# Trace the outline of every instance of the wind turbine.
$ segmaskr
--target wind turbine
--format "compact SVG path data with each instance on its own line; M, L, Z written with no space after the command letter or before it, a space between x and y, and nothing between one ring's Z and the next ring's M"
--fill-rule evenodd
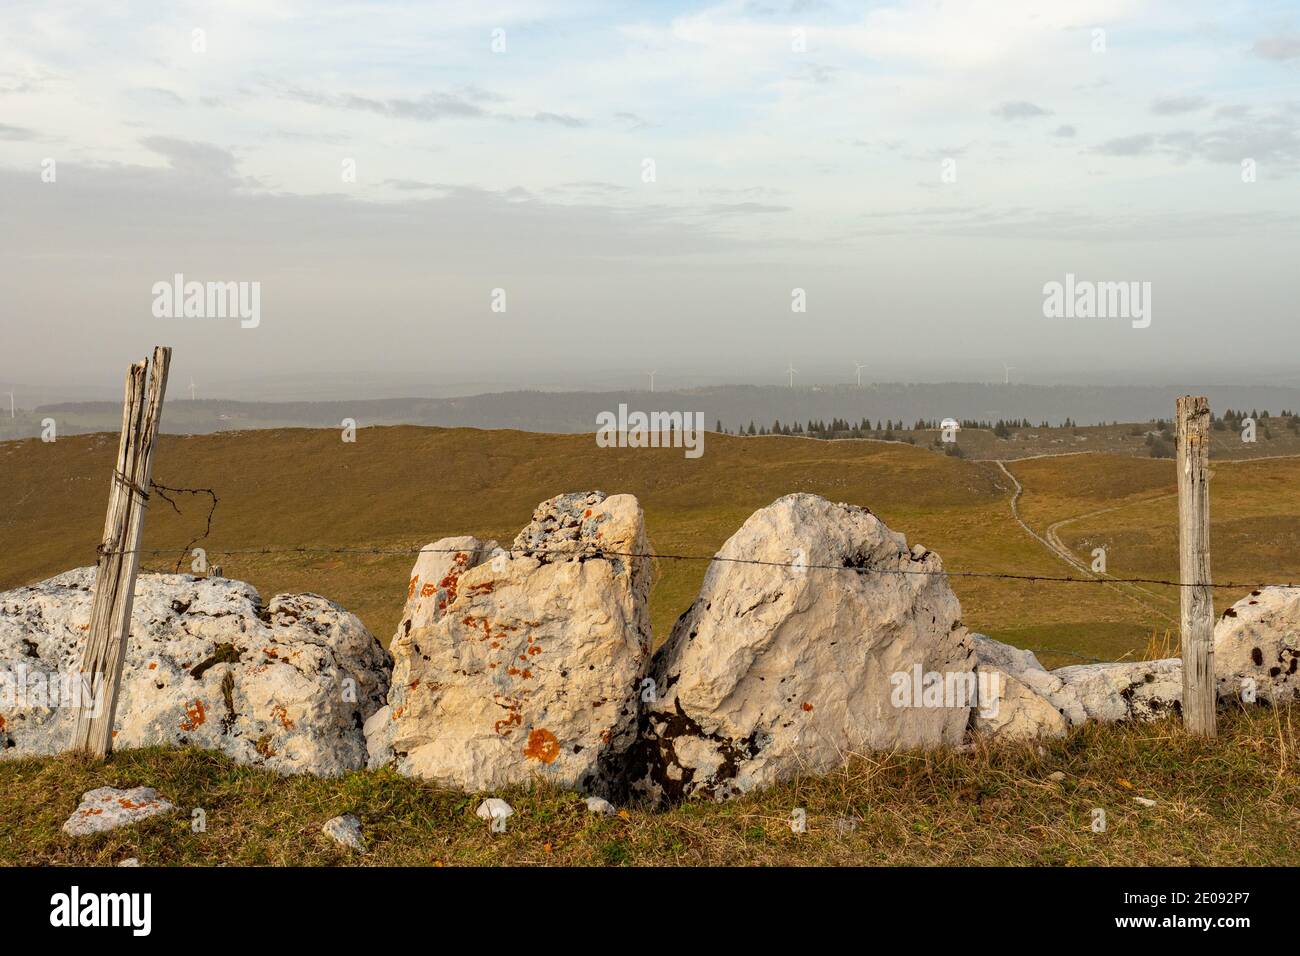
M653 370L646 373L649 377L649 389L652 394L654 391L654 378L658 370Z
M196 396L196 386L194 382L192 376L189 387L191 394L191 401L195 400Z
M854 363L857 376L857 385L860 389L861 385L861 372L866 366L858 363Z
M1008 366L1004 363L1004 385L1009 384L1009 373L1016 367Z
M793 368L792 363L788 363L788 369L786 370L789 376L789 387L793 389L793 378L797 371Z

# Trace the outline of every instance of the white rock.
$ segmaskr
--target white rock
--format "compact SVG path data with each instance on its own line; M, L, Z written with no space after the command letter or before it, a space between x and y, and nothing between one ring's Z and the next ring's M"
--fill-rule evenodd
M372 765L388 761L391 750L398 772L470 791L482 791L543 778L559 785L587 790L610 763L635 740L638 682L649 662L650 632L647 601L652 571L648 553L642 512L634 496L593 492L559 496L541 504L514 542L509 560L491 561L492 544L470 539L447 539L436 546L457 548L451 559L457 570L454 583L428 612L413 611L393 642L395 665L387 724L368 727ZM412 574L422 593L449 565L428 559L432 571Z
M398 728L393 714L405 715L407 693L419 686L418 678L412 679L412 630L426 628L438 621L457 597L460 575L479 564L497 547L494 541L483 542L471 536L442 538L423 547L412 569L408 584L408 598L390 648L393 655L393 672L386 704L372 715L363 727L368 753L368 766L373 769L390 764L394 761L393 740Z
M138 858L132 857L123 860L116 865L119 867L140 867L140 862Z
M1152 720L1180 710L1182 694L1182 662L1174 658L1152 661L1102 663L1067 666L1051 672L1065 684L1065 692L1075 696L1089 719L1104 722L1127 720Z
M1063 736L1071 726L1070 713L1081 723L1085 717L1083 709L1073 694L1066 692L1063 682L1045 670L1031 651L1019 649L993 640L981 634L970 634L979 678L980 704L973 716L973 726L976 731L993 739L1011 741Z
M1048 699L1033 691L1017 678L1007 674L980 668L981 680L991 687L991 699L987 700L982 687L980 705L975 714L974 727L977 731L1002 741L1021 741L1063 736L1068 732L1069 723L1065 717Z
M264 608L254 587L238 581L177 575L141 574L137 579L130 636L114 730L115 749L160 745L193 746L221 751L237 761L287 773L337 774L366 766L363 722L383 704L388 688L389 656L356 617L323 597L307 594L277 596ZM55 754L69 746L79 700L58 694L59 675L74 689L90 621L95 569L83 568L26 588L0 593L0 756L15 757ZM52 677L56 688L53 696L47 692Z
M1009 714L1030 710L1049 719L1048 708L1056 708L1076 727L1087 719L1105 722L1154 719L1182 710L1182 661L1175 659L1073 665L1044 673L1033 655L974 634L976 654L984 666L1002 667L1040 698L1027 697L1017 688ZM1217 694L1221 699L1254 697L1258 700L1282 702L1300 699L1300 589L1269 588L1251 593L1226 611L1214 629ZM1046 728L1040 734L1031 715L1017 715L1024 733L1047 736ZM1006 727L993 735L1007 737Z
M350 813L329 819L322 827L322 832L337 843L350 849L359 850L365 850L365 844L359 819Z
M62 826L63 831L72 836L82 836L104 832L174 810L174 805L159 796L154 788L140 787L124 790L111 787L101 787L83 794L80 805Z
M1157 801L1151 799L1138 796L1134 796L1133 799L1136 803L1144 807L1154 807L1157 805Z
M585 801L586 807L589 813L601 815L614 815L617 811L613 804L603 798L596 796L588 796Z
M948 585L937 554L912 547L867 510L800 493L787 496L753 514L725 544L707 571L699 597L677 623L652 665L658 700L648 706L642 741L629 763L634 789L661 800L695 796L722 799L804 773L826 772L864 749L958 745L962 739L974 694L928 706L911 706L912 677L938 672L941 686L954 677L967 686L973 682L971 649L960 623L960 605ZM837 570L813 572L810 566L829 566Z
M481 802L476 811L476 815L482 819L490 821L498 820L502 821L514 815L514 810L505 800L498 798L487 798Z
M1220 697L1248 697L1253 695L1259 701L1280 703L1300 698L1300 599L1300 588L1273 587L1251 593L1226 610L1216 625L1214 635L1215 669Z

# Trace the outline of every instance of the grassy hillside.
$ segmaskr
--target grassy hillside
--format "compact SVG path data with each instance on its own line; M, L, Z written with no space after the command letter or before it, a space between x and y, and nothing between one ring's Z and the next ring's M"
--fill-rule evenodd
M1297 735L1290 712L1260 709L1222 714L1218 740L1190 738L1172 720L1150 725L1090 726L1061 741L967 752L885 753L853 759L835 773L793 781L725 805L693 803L659 814L631 807L612 817L591 817L577 794L542 787L502 792L515 811L504 834L492 835L474 813L480 799L383 772L357 772L338 779L288 778L236 765L212 752L156 749L120 752L102 766L68 755L42 760L0 761L0 865L112 865L134 856L144 865L776 865L1299 865L1300 854L1300 776L1296 772ZM155 787L181 811L90 838L68 838L59 830L84 791L103 785ZM348 811L360 817L370 848L360 857L335 845L319 832L324 820ZM805 809L808 832L796 835L788 823L795 807ZM193 808L203 808L207 832L194 833L189 822ZM1095 808L1107 814L1104 833L1091 828ZM1138 806L1134 796L1157 801L1155 806Z
M356 444L342 443L337 430L277 430L162 437L155 457L155 479L170 486L213 488L220 500L206 548L227 576L252 581L266 597L281 591L309 590L329 596L357 614L386 643L401 613L412 555L226 553L267 548L326 547L412 551L446 534L473 534L509 542L540 500L561 492L595 488L637 495L645 509L651 542L660 554L711 555L754 510L789 492L806 491L869 507L893 528L941 554L948 569L1055 575L1075 573L1016 523L1010 510L1013 483L994 462L964 460L897 443L708 436L704 457L688 461L678 449L597 449L590 436L403 426L361 429ZM1111 573L1167 576L1175 573L1174 463L1115 455L1072 455L1009 463L1021 485L1020 514L1040 536L1057 524L1061 542L1087 561L1094 546L1107 546ZM0 484L7 502L0 519L0 589L18 586L95 560L117 436L97 435L0 443ZM1142 654L1153 633L1164 634L1177 610L1171 594L1134 594L1133 589L954 577L968 626L1037 651L1047 665ZM1212 507L1215 574L1220 579L1300 579L1300 458L1215 464ZM147 556L146 568L172 570L183 546L203 531L208 499L180 496L181 515L155 495L146 524L145 548L177 549L175 556ZM696 594L706 563L660 560L652 601L652 623L660 642ZM1241 595L1220 593L1221 605Z

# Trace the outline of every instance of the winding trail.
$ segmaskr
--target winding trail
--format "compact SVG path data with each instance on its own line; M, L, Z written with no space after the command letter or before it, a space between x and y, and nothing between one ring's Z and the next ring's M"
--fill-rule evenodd
M1177 496L1176 493L1110 507L1059 521L1050 526L1045 537L1037 533L1024 521L1019 512L1018 503L1023 491L1023 486L1002 460L995 460L996 464L1013 483L1014 489L1010 502L1012 516L1022 529L1059 559L1078 572L1103 582L1105 586L1138 605L1178 626L1179 621L1160 608L1153 606L1128 590L1128 586L1106 580L1110 575L1093 572L1091 567L1078 559L1069 548L1062 543L1056 533L1057 529L1065 524L1135 505ZM1164 597L1141 587L1132 586L1149 597L1160 598Z

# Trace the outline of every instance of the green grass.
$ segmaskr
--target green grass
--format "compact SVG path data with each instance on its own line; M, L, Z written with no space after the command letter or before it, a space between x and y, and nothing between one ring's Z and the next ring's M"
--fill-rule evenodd
M338 779L288 778L240 766L210 752L153 749L121 752L100 766L76 755L0 762L0 865L112 865L135 856L145 865L850 865L1300 865L1300 782L1294 712L1254 708L1220 713L1220 737L1211 741L1186 736L1175 720L1145 725L1088 726L1062 740L969 752L899 752L857 757L832 774L807 777L728 804L690 803L662 813L632 807L609 819L589 815L577 794L542 786L499 792L516 809L505 834L492 835L474 812L481 799L382 772L356 772ZM59 829L84 791L105 785L153 785L181 811L87 839L66 837ZM370 848L361 856L339 848L319 832L324 820L347 811L360 817ZM787 823L794 808L806 810L808 833L794 834ZM190 812L197 807L206 812L206 833L193 833ZM1092 831L1093 808L1106 810L1106 832ZM858 821L851 833L836 829L840 817ZM1134 795L1155 799L1155 808L1136 805Z

